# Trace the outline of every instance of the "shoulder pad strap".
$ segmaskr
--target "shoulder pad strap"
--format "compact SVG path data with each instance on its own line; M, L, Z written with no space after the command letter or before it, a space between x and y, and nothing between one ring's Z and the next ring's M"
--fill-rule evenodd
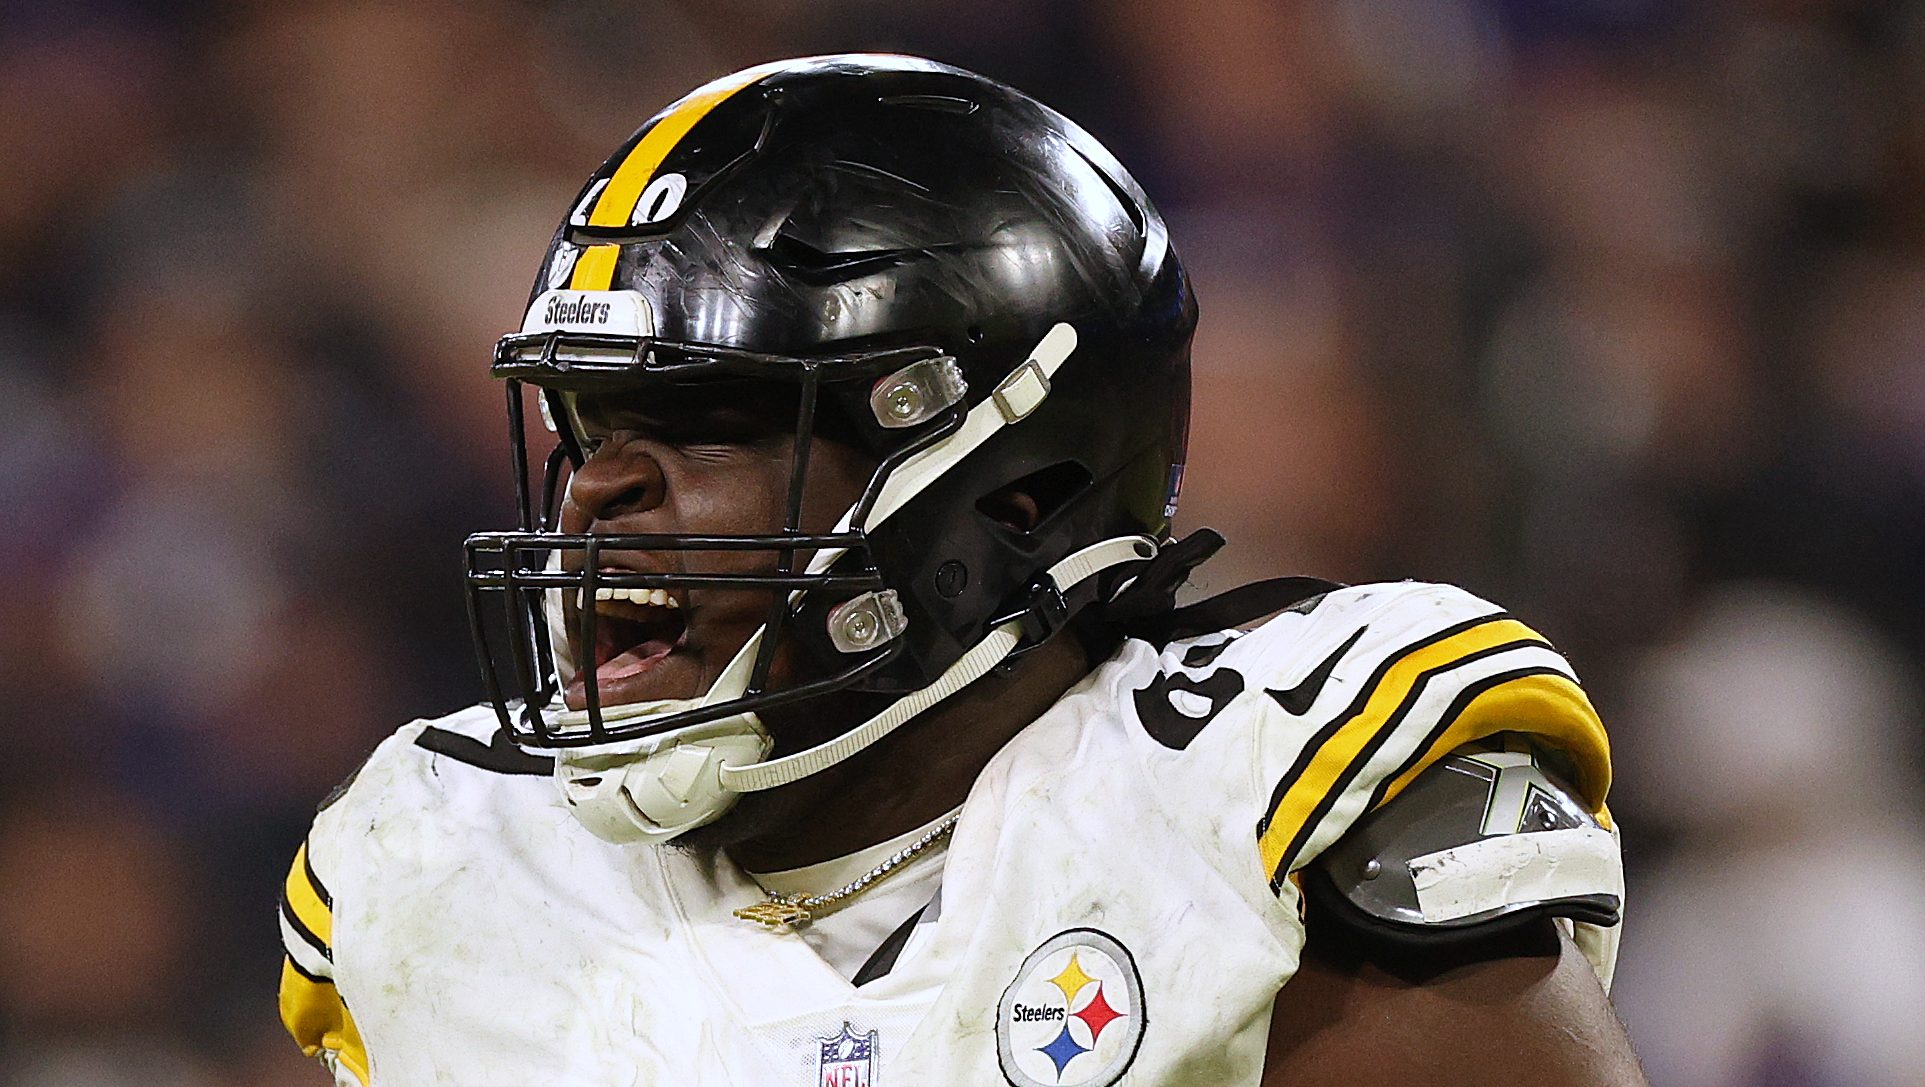
M1303 889L1315 914L1372 936L1398 943L1433 946L1482 939L1541 918L1562 917L1604 926L1617 924L1622 900L1622 871L1616 841L1571 788L1544 770L1529 750L1464 750L1447 757L1416 778L1395 800L1362 819L1304 870Z
M1325 595L1345 586L1307 575L1276 578L1245 584L1199 602L1169 612L1147 630L1146 640L1163 647L1172 641L1242 626L1286 610L1308 610Z

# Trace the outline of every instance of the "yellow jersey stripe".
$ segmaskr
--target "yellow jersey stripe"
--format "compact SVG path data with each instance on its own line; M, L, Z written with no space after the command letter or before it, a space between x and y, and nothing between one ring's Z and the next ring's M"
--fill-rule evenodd
M627 224L641 196L665 158L703 117L732 95L775 69L771 65L749 69L703 86L670 107L619 164L602 191L588 217L588 226L619 227ZM613 244L590 246L577 261L569 286L577 290L608 290L612 282L620 246Z
M347 1068L362 1085L369 1084L369 1062L364 1043L351 1015L333 984L312 978L296 967L291 960L284 958L279 995L279 1009L283 1024L306 1055Z
M279 903L282 925L282 936L287 953L291 956L303 948L310 950L324 962L331 963L333 956L332 948L316 934L296 915L284 894ZM316 970L331 974L331 967L316 966Z
M1587 806L1607 820L1604 798L1610 787L1611 772L1608 737L1585 692L1567 676L1552 669L1525 669L1496 676L1467 688L1423 745L1399 770L1379 786L1370 808L1390 800L1433 764L1456 749L1501 732L1518 731L1556 746L1576 763L1579 780L1575 783Z
M307 856L307 846L305 841L297 852L285 882L284 900L294 920L329 949L332 945L332 919L330 903L325 893L312 878Z
M1287 872L1286 859L1300 847L1341 791L1389 736L1431 676L1495 652L1529 645L1548 646L1535 631L1500 612L1461 624L1428 637L1388 659L1347 710L1312 738L1274 793L1270 813L1261 826L1258 852L1274 886Z

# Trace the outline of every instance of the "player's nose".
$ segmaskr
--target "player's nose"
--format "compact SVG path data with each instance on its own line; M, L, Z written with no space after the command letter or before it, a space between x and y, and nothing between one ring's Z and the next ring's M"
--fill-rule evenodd
M561 527L564 532L583 533L593 531L596 525L659 508L666 499L666 479L659 461L640 441L619 444L608 443L589 457L571 478L561 510Z

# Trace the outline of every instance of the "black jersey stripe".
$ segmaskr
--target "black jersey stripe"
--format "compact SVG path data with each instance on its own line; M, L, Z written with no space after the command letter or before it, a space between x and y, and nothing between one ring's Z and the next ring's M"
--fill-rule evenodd
M1294 763L1279 780L1271 795L1257 830L1259 837L1265 833L1290 788L1307 770L1318 751L1348 723L1362 713L1387 674L1401 660L1430 646L1486 624L1510 619L1510 614L1500 611L1455 624L1417 640L1386 656L1373 671L1349 706L1319 729L1305 744ZM1275 693L1265 690L1275 700Z
M1448 752L1432 752L1473 701L1487 692L1517 680L1542 675L1570 679L1564 671L1548 666L1531 666L1496 674L1467 685L1449 705L1435 726L1407 759L1381 780L1373 791L1364 810L1373 811L1381 805L1391 784L1425 762L1440 757Z
M284 959L293 971L309 982L318 985L332 986L334 983L333 979L315 974L305 969L293 955L284 953Z
M1397 706L1367 740L1314 807L1285 848L1276 870L1271 873L1270 885L1273 892L1279 891L1293 859L1320 827L1337 801L1387 742L1423 695L1434 678L1489 657L1525 648L1548 648L1548 644L1539 639L1517 639L1464 654L1441 663L1419 674ZM1454 700L1451 710L1444 715L1447 721L1462 711ZM1426 744L1431 742L1427 736L1442 734L1434 730L1427 735Z
M859 987L888 974L894 967L908 941L930 906L925 904L908 917L903 923L890 933L858 970L851 981L853 985Z
M279 901L280 912L291 928L307 944L330 962L334 961L331 948L300 919L284 894Z
M323 906L331 911L333 906L332 896L313 868L311 857L311 849L302 850L301 856L303 873L312 890Z

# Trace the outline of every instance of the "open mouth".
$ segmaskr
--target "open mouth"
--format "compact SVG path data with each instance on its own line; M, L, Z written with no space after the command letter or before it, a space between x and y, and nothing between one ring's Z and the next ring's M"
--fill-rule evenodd
M593 601L577 599L570 635L578 638L580 608L592 605L596 616L595 644L580 673L570 682L564 696L568 704L578 709L585 704L585 685L591 670L585 666L591 662L600 700L612 704L633 700L625 682L654 669L687 642L687 622L683 601L664 589L598 587Z

